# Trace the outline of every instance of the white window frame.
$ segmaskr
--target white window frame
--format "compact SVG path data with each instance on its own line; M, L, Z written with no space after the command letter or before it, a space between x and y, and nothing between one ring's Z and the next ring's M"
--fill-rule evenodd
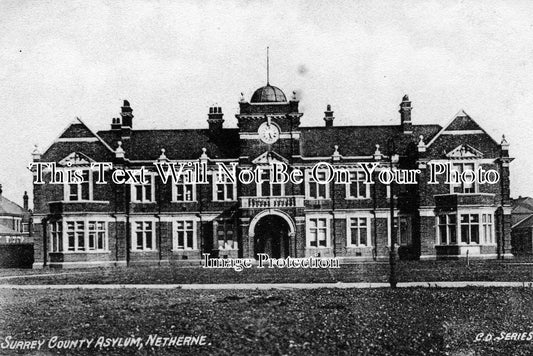
M63 238L63 223L60 219L59 221L54 221L49 224L49 231L50 245L49 252L55 253L58 252L63 252L64 247Z
M130 184L131 202L136 203L155 203L155 173L151 172L144 176L148 178L149 182L147 185L150 186L150 197L145 196L146 191L143 184L134 183ZM142 193L143 196L139 199L137 196L137 191L136 187L143 186Z
M131 251L138 252L157 251L156 238L157 227L156 223L157 223L156 219L146 218L138 218L130 220L131 227L130 231L131 239L130 241ZM143 245L141 249L137 245L137 233L142 231L143 235ZM150 248L147 247L147 243L146 232L151 231L152 235L151 239L151 243L152 247ZM144 224L149 223L152 225L150 230L144 228ZM137 230L137 224L141 223L143 226L142 230Z
M370 184L366 184L364 183L365 179L365 175L364 171L360 170L349 170L350 183L345 184L346 192L345 199L349 200L353 200L370 199ZM361 191L359 186L361 183L365 185L365 196L351 196L351 184L357 184L357 192ZM352 174L356 174L355 175L357 179L354 181L352 181Z
M305 172L305 193L306 199L311 200L325 200L330 199L330 184L332 183L320 184L316 182L315 182L312 176L312 169L306 169ZM312 197L310 193L311 193L311 185L316 185L316 190L318 194L320 186L325 186L325 197ZM319 170L318 173L326 173L326 170Z
M217 174L213 171L212 178L212 200L216 202L232 201L237 201L237 186L236 182L231 182L217 183ZM218 185L222 185L224 190L224 199L222 200L218 199L218 192L217 187ZM228 186L230 185L232 186L232 190L233 196L231 199L228 197Z
M347 236L346 247L372 247L371 230L371 215L363 214L355 214L353 215L348 215L346 218L346 227L347 231L346 236ZM359 219L364 219L366 222L366 238L367 244L360 244L360 239L357 244L352 244L352 219L358 219L358 225L359 225ZM358 226L359 232L362 226Z
M89 168L79 168L78 166L77 170L84 172L88 172L88 182L78 183L69 183L65 181L63 185L64 189L63 188L64 194L64 201L71 202L84 202L93 201L93 189L94 191L93 181L94 179L92 170ZM71 185L76 185L78 199L74 200L71 199ZM83 195L82 192L83 188L83 183L88 183L88 199L82 199ZM64 175L67 176L67 172L68 171L64 170Z
M331 248L331 215L316 215L312 215L306 216L306 248L314 248L318 249L325 248ZM325 236L326 246L319 246L318 234L318 220L325 220L325 227L326 232ZM317 233L316 246L311 245L311 220L317 220Z
M173 251L191 251L198 250L197 221L197 219L193 217L185 217L181 218L174 219L173 224ZM181 222L185 227L188 222L192 222L192 229L183 229L183 232L192 231L192 238L193 246L187 246L187 236L184 236L184 244L183 248L179 248L178 241L179 238L178 229Z
M83 219L73 219L63 220L63 224L62 228L63 234L63 251L70 253L100 253L109 252L108 247L109 247L108 236L108 220L92 216L94 217L87 217ZM74 233L74 248L70 250L69 243L69 232L71 232L68 228L69 223L73 223L75 228L72 232ZM90 232L96 232L95 241L95 248L90 250L89 246ZM97 223L103 223L104 228L103 230L97 229L90 230L88 225L92 222ZM98 246L98 233L103 231L103 248L99 249ZM79 234L82 234L84 241L84 249L79 249ZM83 222L83 230L78 229L78 224Z
M481 215L481 223L480 221L481 226L480 228L482 232L483 240L483 244L488 245L495 245L495 236L494 217L495 219L494 213L483 212L479 215ZM490 234L490 241L487 241L487 232L491 233ZM482 220L486 219L486 221Z
M233 246L237 240L236 233L236 227L235 220L230 218L221 218L223 219L218 219L214 221L213 227L217 242L218 249L224 250L228 245ZM223 234L219 234L219 230L222 226ZM231 231L231 240L229 237L228 231Z
M267 181L259 183L256 184L256 192L257 192L256 196L265 198L268 197L281 197L285 196L285 184L281 183L277 183L275 184L270 181L270 173L271 173L269 169L265 168L261 169L262 174L266 175L267 177L266 176ZM273 190L274 185L279 185L280 187L280 193L279 195L275 195L273 194L274 188ZM264 183L268 183L269 189L268 194L263 194L263 185ZM265 179L265 176L261 178Z
M459 231L458 230L458 219L457 212L452 213L438 214L435 217L437 233L436 234L439 245L448 246L455 246L461 244ZM443 243L443 239L440 227L444 226L446 230L446 243ZM455 216L455 226L454 230L450 229L452 225L450 221L450 216ZM455 238L456 242L451 244L450 238L451 234L449 233L452 231L455 231ZM440 223L440 218L445 217L445 223L443 224Z
M172 202L186 203L195 202L197 201L196 192L196 185L194 182L188 183L187 182L183 182L183 177L181 177L179 182L175 184L173 182L172 187ZM191 191L191 199L189 200L184 199L180 200L177 197L178 190L178 186L182 186L185 194L185 191L186 187L190 187Z
M496 245L495 238L495 214L493 210L477 209L460 209L454 213L438 214L435 216L436 236L438 245L451 246L469 246L492 245ZM479 242L462 242L461 227L461 215L478 215L478 232ZM450 243L449 238L449 230L447 230L447 240L446 244L442 244L442 238L439 227L439 216L446 216L455 214L456 218L456 222L455 226L456 230L456 243L454 244ZM485 232L485 225L490 228L491 242L488 242ZM491 222L489 223L483 223L483 216L490 216ZM449 225L448 216L445 225ZM472 225L469 221L468 228Z
M451 194L475 194L479 192L479 185L476 181L472 183L473 187L473 192L465 192L465 190L464 183L460 182L457 184L449 184L450 195ZM455 170L455 165L461 165L461 171L459 172L464 172L464 166L468 164L469 165L473 165L473 169L474 173L476 171L478 167L478 163L476 161L468 160L463 160L455 161L456 160L452 161L451 160L452 170ZM461 191L459 192L455 192L454 189L455 187L459 187Z

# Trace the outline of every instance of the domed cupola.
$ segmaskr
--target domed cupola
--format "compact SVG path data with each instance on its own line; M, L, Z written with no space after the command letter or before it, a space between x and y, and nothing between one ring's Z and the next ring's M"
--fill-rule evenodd
M267 83L267 85L260 88L255 91L251 98L250 103L264 103L283 102L287 102L286 97L282 90L278 88Z

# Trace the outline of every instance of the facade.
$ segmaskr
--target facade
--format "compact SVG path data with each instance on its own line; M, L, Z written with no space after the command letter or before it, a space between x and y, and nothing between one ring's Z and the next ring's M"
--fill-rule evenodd
M30 230L31 224L31 212L28 208L28 196L25 191L23 198L23 207L3 196L2 186L0 183L0 267L31 267L33 260L33 241Z
M79 118L70 124L44 153L36 149L33 154L34 163L56 162L56 171L44 170L45 184L34 184L35 268L148 264L198 264L204 252L213 257L256 257L258 253L266 253L275 258L314 256L337 257L346 262L388 259L391 241L391 225L398 242L400 258L426 259L471 257L488 258L511 256L510 232L509 163L508 142L497 143L470 117L461 110L447 125L415 125L411 119L411 103L406 95L400 105L398 124L387 126L334 126L334 113L328 104L322 127L307 127L296 96L288 99L280 89L268 84L256 90L248 102L243 96L239 102L240 110L236 116L238 128L225 128L221 107L211 107L207 116L208 129L135 130L133 111L128 101L124 101L119 118L112 119L110 130L93 132ZM270 165L273 161L286 163L292 169L300 169L305 174L303 184L244 183L214 182L218 163L237 164L237 172ZM451 162L454 170L467 171L479 168L496 170L501 177L497 184L428 184L429 168L433 162ZM155 173L154 162L184 163L197 162L207 164L208 184L193 184L186 180L163 183ZM376 174L385 169L420 169L419 180L413 184L393 184L394 219L390 219L391 187L376 180L375 184L364 184L362 163L376 164ZM151 169L144 184L97 183L97 173L89 168L93 162L113 162L113 169ZM336 169L348 172L351 182L346 184L318 184L309 173L318 162L326 162ZM51 177L75 168L83 172L84 182L77 184L49 184Z

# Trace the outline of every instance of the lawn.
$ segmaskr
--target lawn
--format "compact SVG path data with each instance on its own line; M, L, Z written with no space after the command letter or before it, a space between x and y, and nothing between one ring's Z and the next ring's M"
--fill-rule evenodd
M5 284L157 284L184 284L195 283L199 284L222 283L325 283L348 282L388 282L390 268L388 263L359 263L348 265L341 265L341 269L260 269L255 267L237 272L231 269L207 269L200 267L171 267L167 266L155 267L99 268L76 270L14 270L6 269L0 270L0 283ZM397 277L399 282L436 281L508 281L533 282L533 264L514 260L497 261L492 259L483 261L471 261L469 265L464 261L399 261L397 265ZM36 274L40 276L36 277L12 278L4 279L8 276L27 276Z
M169 290L13 290L5 289L0 291L0 345L6 344L6 335L22 341L44 340L43 348L30 354L105 354L264 355L325 355L329 354L366 355L532 355L533 341L495 340L503 332L514 338L521 332L533 332L533 290L529 288L465 288L455 289L403 288L398 290L382 289L353 289L279 290L213 291ZM48 343L54 335L60 340L111 338L140 338L143 347L139 350L138 345L125 347L85 347L66 350L48 349ZM207 344L192 346L162 346L148 345L150 336L155 334L163 337L204 336ZM480 333L494 335L493 341L475 341ZM16 354L12 351L0 350L6 354Z

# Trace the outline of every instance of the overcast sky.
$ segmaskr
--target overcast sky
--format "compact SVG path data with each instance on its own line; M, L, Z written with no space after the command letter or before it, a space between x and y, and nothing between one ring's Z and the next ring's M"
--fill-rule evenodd
M533 61L533 2L516 0L508 2L486 1L345 1L223 1L12 1L0 0L0 180L5 195L19 203L24 190L32 191L32 178L27 169L34 143L45 149L75 116L79 116L94 130L107 129L120 110L121 100L129 99L134 111L134 128L205 128L208 109L214 102L223 108L227 126L236 127L235 115L241 91L249 99L254 90L266 83L265 47L270 46L270 82L283 90L288 97L294 89L299 93L303 126L323 125L323 110L330 103L336 115L335 125L399 124L398 105L406 92L413 101L413 123L437 123L443 125L462 108L499 142L503 133L507 136L514 161L511 166L511 196L533 195L533 180L529 176L533 161Z

